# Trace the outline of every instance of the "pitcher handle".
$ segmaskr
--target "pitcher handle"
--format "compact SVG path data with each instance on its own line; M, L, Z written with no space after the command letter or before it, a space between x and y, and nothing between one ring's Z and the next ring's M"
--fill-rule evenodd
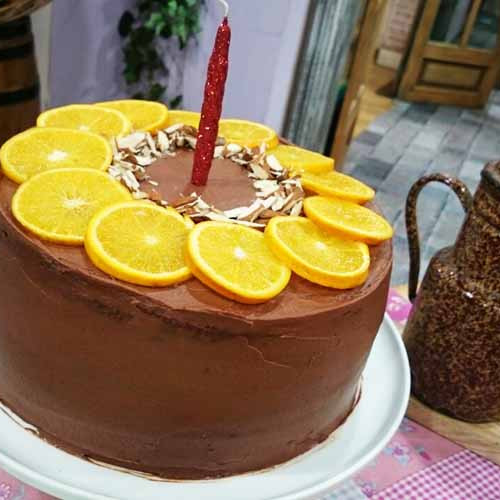
M441 174L436 173L422 177L414 183L409 192L406 202L406 224L409 247L410 264L409 273L409 284L408 295L412 304L416 296L420 271L420 247L416 208L418 195L425 185L431 182L439 182L444 184L453 189L461 203L466 214L472 206L472 196L469 190L465 184L456 178Z

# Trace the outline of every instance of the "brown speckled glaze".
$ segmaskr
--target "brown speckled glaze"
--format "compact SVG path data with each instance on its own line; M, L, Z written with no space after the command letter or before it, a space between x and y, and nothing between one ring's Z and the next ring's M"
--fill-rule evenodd
M482 173L482 180L473 199L464 184L457 180L438 174L422 178L412 188L408 196L406 210L407 229L410 248L410 268L409 295L415 306L407 324L404 335L412 372L412 391L420 399L435 409L467 421L480 422L500 419L500 162L487 164ZM416 206L418 194L425 185L433 181L445 183L455 191L467 213L466 218L455 245L438 251L431 262L416 296L419 270L419 251Z

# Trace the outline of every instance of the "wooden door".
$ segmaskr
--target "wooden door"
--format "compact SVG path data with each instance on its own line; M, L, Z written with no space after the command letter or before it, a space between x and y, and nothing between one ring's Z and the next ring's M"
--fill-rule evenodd
M387 2L386 0L366 0L366 6L359 25L358 33L348 76L348 84L338 120L330 156L335 159L336 168L341 169L347 150L352 138L355 125L359 114L361 99L365 90L364 82L366 81L369 68L374 58L378 37Z
M485 104L494 85L500 66L500 2L496 0L425 0L422 5L421 16L418 17L413 43L410 49L399 90L399 95L402 99L474 107L479 107Z

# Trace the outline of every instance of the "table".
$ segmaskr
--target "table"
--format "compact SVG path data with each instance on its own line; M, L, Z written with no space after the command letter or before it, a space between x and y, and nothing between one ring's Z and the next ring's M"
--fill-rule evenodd
M412 397L406 417L396 434L380 455L370 464L352 478L341 485L323 500L499 500L500 493L500 424L469 424L438 414ZM0 500L52 500L53 498L22 483L0 469ZM387 312L402 332L411 307L405 296L405 286L390 290L387 307Z

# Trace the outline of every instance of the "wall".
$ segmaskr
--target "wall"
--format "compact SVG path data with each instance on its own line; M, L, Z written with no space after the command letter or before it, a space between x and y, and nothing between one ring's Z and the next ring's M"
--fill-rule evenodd
M266 123L281 132L283 128L289 96L295 72L295 66L302 40L302 35L307 19L309 0L254 0L250 3L246 0L231 0L230 24L232 28L232 37L230 53L230 66L226 88L223 113L225 117L239 117ZM184 74L184 104L187 109L200 110L202 99L205 73L216 30L221 18L221 9L217 3L208 1L203 24L204 30L197 44L191 47Z
M285 115L308 10L309 0L231 0L230 22L232 29L229 72L224 103L224 115L245 118L266 123L281 131ZM90 102L127 96L127 91L121 75L122 61L120 42L116 26L121 13L135 4L135 0L96 0L83 2L79 0L54 0L53 9L51 67L50 73L51 107L72 102ZM201 108L206 71L217 27L222 18L222 10L219 3L214 0L206 0L206 9L203 14L202 31L197 42L193 42L186 53L181 54L182 60L167 62L174 73L177 65L184 68L184 76L179 86L184 96L184 108L197 110Z
M50 42L51 40L51 15L52 5L48 4L31 15L33 35L35 40L35 50L37 59L37 63L40 82L40 100L42 108L46 108L50 100L49 83Z
M122 69L122 52L117 27L121 14L127 9L135 5L135 0L52 0L52 24L50 68L50 107L73 103L81 103L125 97L126 89L121 73Z
M420 2L416 0L389 0L389 4L381 33L381 38L377 58L377 64L390 68L396 69L398 68L410 42L410 36L414 21Z

